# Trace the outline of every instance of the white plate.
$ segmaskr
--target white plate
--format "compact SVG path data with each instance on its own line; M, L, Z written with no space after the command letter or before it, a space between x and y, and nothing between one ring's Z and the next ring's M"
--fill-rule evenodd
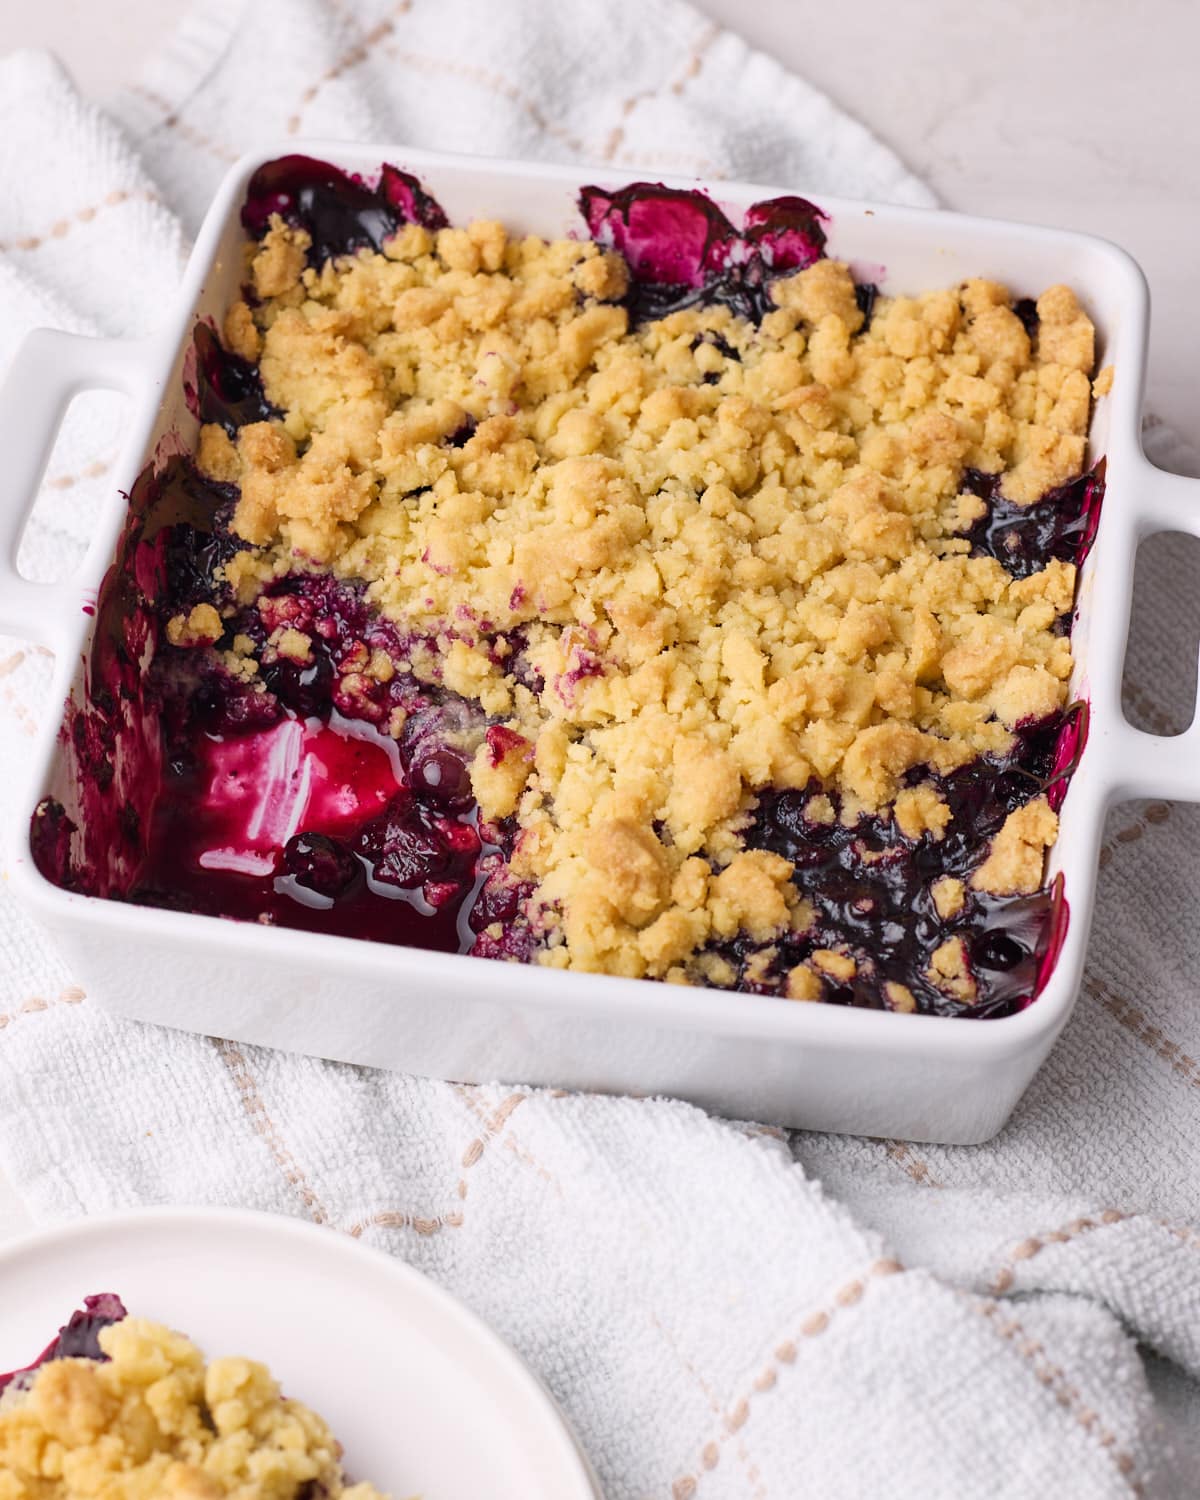
M208 1356L242 1354L266 1362L287 1392L321 1412L343 1444L348 1475L370 1480L397 1500L457 1500L486 1493L490 1500L600 1500L588 1466L552 1400L516 1355L461 1304L411 1267L335 1232L283 1217L243 1211L166 1208L97 1217L0 1247L0 1371L23 1366L36 1356L87 1294L116 1292L132 1314L163 1322L193 1337Z

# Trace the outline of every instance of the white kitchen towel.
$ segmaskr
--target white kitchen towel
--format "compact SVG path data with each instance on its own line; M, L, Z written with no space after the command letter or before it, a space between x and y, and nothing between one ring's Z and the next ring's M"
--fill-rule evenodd
M1200 811L1154 803L1118 809L1107 830L1096 930L1084 993L1069 1029L1005 1133L984 1148L942 1148L781 1132L714 1120L681 1103L458 1087L276 1054L118 1021L94 1005L0 884L0 1161L38 1220L54 1221L117 1206L165 1202L245 1204L303 1216L386 1247L453 1289L519 1347L564 1405L613 1500L760 1500L796 1497L1184 1496L1197 1493L1200 1353L1200 963ZM580 0L255 0L207 0L142 81L101 112L81 102L55 63L38 53L0 61L0 365L38 322L120 335L152 326L172 293L188 238L227 162L263 137L365 137L519 156L606 161L621 169L725 175L918 204L932 198L882 146L816 92L676 0L599 7ZM1186 717L1196 635L1196 548L1148 546L1131 651L1130 714L1159 731ZM89 396L70 414L21 554L32 576L54 577L78 558L96 509L109 495L119 401ZM51 715L46 653L19 641L0 641L0 819L10 820L35 724ZM1160 462L1187 468L1196 458L1162 430L1150 435Z

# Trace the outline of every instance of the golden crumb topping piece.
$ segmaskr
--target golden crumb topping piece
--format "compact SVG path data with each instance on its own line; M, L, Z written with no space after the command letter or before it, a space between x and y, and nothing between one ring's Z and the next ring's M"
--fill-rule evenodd
M977 983L970 970L966 946L962 937L956 936L947 939L933 951L926 977L939 989L953 999L965 1005L973 1004L978 994Z
M936 911L943 920L948 920L958 915L964 907L966 896L964 883L955 877L946 875L938 878L932 883L931 893Z
M788 971L785 993L788 998L803 1001L818 1001L822 998L823 990L821 979L812 967L807 964L799 964Z
M73 1358L53 1360L38 1370L28 1391L8 1390L0 1401L0 1496L5 1500L167 1500L299 1500L316 1492L333 1500L386 1500L371 1484L345 1485L340 1462L341 1449L322 1418L298 1401L282 1397L266 1366L243 1358L217 1358L207 1365L193 1342L161 1325L130 1317L99 1332L99 1343L109 1362Z
M250 270L255 293L261 299L281 297L297 287L306 264L306 253L312 241L305 230L287 226L279 215L271 215L269 228L252 259ZM239 320L235 332L244 327L241 314L232 314Z
M993 841L986 860L974 873L971 883L974 888L998 895L1028 894L1038 890L1042 883L1046 850L1053 845L1057 836L1058 819L1045 796L1040 796L1009 814Z
M883 987L885 998L890 1009L902 1013L914 1013L917 1008L916 998L909 987L897 981L886 980Z
M220 614L214 606L207 602L195 605L187 615L180 614L169 619L166 628L167 638L172 645L182 647L195 647L212 645L223 635L224 627Z
M857 972L857 963L852 956L828 949L816 949L810 956L810 961L813 967L838 984L845 984L854 978Z
M261 350L261 338L250 308L244 300L238 300L230 308L224 321L222 330L225 344L235 355L252 362L258 359Z
M804 789L815 778L858 811L893 814L907 837L942 837L950 815L933 782L911 783L915 767L943 774L1009 745L1016 724L1063 708L1072 664L1069 641L1053 627L1073 599L1074 567L1059 561L1018 582L991 556L973 556L964 532L987 508L963 483L967 468L998 477L1001 495L1022 506L1082 471L1089 414L1093 327L1069 288L1045 291L1031 339L1004 287L981 280L915 297L879 297L866 324L848 267L826 259L773 284L774 307L757 326L720 306L694 306L631 328L623 261L588 241L510 237L493 222L436 232L407 225L385 248L304 270L306 235L274 222L249 263L259 305L230 312L226 339L257 356L266 394L282 418L242 428L235 442L204 428L199 461L213 476L241 483L234 528L247 547L224 572L244 603L286 570L315 567L367 582L367 599L400 627L438 641L440 654L416 670L478 704L513 737L502 755L482 745L471 773L486 818L515 817L522 831L515 862L544 899L548 963L667 978L702 944L742 931L766 936L794 919L787 861L743 852L740 837L764 787ZM699 856L707 889L677 895L681 873Z

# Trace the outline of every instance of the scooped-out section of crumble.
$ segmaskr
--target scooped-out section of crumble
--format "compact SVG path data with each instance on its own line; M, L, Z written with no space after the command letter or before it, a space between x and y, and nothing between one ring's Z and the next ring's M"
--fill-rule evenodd
M245 1358L218 1358L207 1362L194 1342L162 1325L127 1316L118 1298L90 1298L37 1363L0 1391L0 1500L160 1500L315 1500L387 1500L371 1483L349 1484L341 1465L341 1449L324 1420L301 1402L283 1397L265 1365Z
M1051 286L1032 304L983 279L911 297L882 295L825 255L824 215L796 197L755 205L738 228L706 197L644 185L580 197L590 236L548 242L485 220L456 228L404 173L368 185L304 158L285 158L250 185L245 285L219 331L197 328L193 406L202 422L197 455L148 478L141 510L159 536L177 490L208 493L209 517L167 527L151 608L160 638L150 679L163 724L165 786L132 899L564 967L903 1010L1000 1015L1027 1002L1064 901L1044 888L1045 859L1086 719L1068 700L1075 573L1095 531L1104 467L1085 468L1095 333L1073 291ZM62 862L63 822L43 808L47 859Z

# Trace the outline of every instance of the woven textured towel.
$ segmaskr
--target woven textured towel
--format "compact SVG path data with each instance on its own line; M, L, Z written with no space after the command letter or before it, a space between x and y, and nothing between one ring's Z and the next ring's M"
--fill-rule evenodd
M686 1105L444 1085L277 1055L116 1021L94 1006L0 886L0 1162L41 1221L156 1201L246 1204L301 1215L385 1246L460 1294L522 1350L565 1406L614 1500L749 1500L796 1496L1093 1497L1196 1494L1200 1302L1200 1088L1199 812L1157 804L1120 808L1107 831L1095 940L1084 995L1069 1030L1007 1131L985 1148L953 1149L780 1133L712 1120ZM32 53L0 62L0 364L35 323L120 334L152 326L174 287L187 241L226 163L263 136L360 136L522 156L608 160L631 171L697 171L921 204L930 196L888 152L812 90L675 0L647 0L624 11L572 1L259 0L249 6L207 3L145 79L102 114L81 102L51 60ZM78 403L53 462L23 561L43 577L77 556L108 483L118 403L98 396ZM1131 712L1150 728L1166 728L1182 707L1197 558L1185 547L1151 547L1133 644ZM25 765L34 722L51 713L44 653L0 642L0 806ZM1151 435L1160 461L1185 467L1195 460L1162 431Z

